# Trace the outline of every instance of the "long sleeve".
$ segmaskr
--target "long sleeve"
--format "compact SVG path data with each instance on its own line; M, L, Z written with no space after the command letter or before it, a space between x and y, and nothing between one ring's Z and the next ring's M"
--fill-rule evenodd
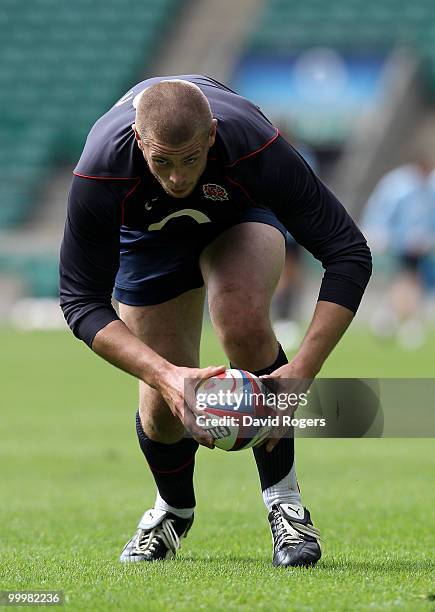
M132 184L132 181L96 180L74 176L69 197L67 217L60 255L60 304L67 322L75 335L91 346L95 334L109 323L118 318L111 304L112 289L119 264L119 233L122 201L125 193Z
M325 270L318 299L336 303L344 306L356 313L371 274L371 254L364 237L346 210L333 194L314 173L305 161L283 138L279 138L259 155L239 164L235 170L240 181L257 202L270 208L299 243L321 262Z

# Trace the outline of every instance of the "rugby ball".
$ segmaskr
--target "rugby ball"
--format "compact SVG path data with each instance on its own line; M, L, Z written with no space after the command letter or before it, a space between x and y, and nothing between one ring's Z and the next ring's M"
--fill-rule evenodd
M271 392L261 381L258 377L247 371L236 369L228 369L223 374L201 381L196 389L196 408L202 413L197 418L197 424L208 432L213 437L216 447L228 451L235 451L261 445L267 438L274 425L272 420L275 410L267 405L267 399Z

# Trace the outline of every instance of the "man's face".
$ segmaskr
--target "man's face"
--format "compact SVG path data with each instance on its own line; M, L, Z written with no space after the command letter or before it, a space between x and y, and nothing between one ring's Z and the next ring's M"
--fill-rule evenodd
M169 145L150 138L143 142L135 129L135 135L138 146L141 150L151 172L161 185L167 194L175 198L186 198L192 193L206 167L209 148L214 144L216 133L216 121L214 120L208 135L200 134L195 135L192 139L178 146Z

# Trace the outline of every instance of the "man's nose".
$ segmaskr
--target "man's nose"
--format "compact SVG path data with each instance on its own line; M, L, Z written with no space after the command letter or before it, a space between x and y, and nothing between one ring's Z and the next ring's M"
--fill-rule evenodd
M185 182L185 177L182 171L173 169L170 174L170 181L175 185L183 185Z

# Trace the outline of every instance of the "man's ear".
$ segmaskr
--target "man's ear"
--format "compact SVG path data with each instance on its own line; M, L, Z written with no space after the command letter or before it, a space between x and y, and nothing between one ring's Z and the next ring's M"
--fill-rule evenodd
M209 135L209 147L212 147L214 143L216 138L217 126L218 121L214 118L212 121L212 124L210 128Z
M143 146L140 135L139 134L137 131L135 124L131 124L133 125L131 126L134 132L135 138L136 141L140 149L142 150Z

